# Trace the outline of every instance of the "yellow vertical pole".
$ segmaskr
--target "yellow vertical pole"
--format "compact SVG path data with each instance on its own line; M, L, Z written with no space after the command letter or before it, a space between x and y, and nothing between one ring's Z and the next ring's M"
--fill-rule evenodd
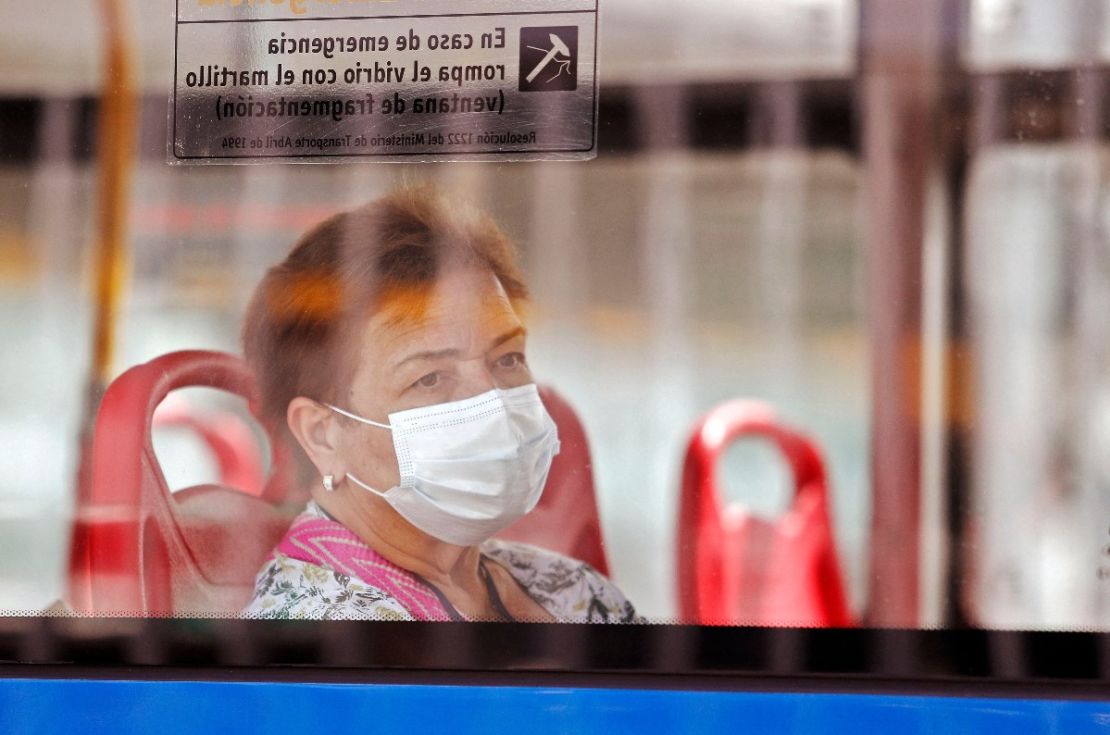
M112 376L116 347L117 319L128 273L127 223L129 195L137 126L137 109L134 78L134 55L127 30L125 0L99 0L104 42L104 74L97 119L97 221L93 270L94 304L93 341L81 435L80 489L85 490L92 430L100 399Z

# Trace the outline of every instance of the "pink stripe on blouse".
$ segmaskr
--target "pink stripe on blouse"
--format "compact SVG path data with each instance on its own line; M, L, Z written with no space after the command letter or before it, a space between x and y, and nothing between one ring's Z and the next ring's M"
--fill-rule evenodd
M278 545L276 551L291 558L331 569L356 578L394 598L419 621L445 621L451 619L440 600L430 588L415 575L393 564L375 552L353 533L336 521L319 518L301 518L295 522Z

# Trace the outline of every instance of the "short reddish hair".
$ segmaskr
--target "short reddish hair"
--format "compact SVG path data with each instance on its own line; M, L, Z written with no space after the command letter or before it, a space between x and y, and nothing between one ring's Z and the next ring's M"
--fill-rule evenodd
M280 436L284 436L287 407L293 398L304 395L321 401L340 402L353 373L353 339L366 320L390 301L391 294L428 292L446 267L465 265L489 268L513 301L525 300L527 294L512 242L488 215L449 202L429 187L407 187L356 209L333 216L302 236L282 263L271 268L259 284L248 307L242 334L244 354L256 377L262 416Z

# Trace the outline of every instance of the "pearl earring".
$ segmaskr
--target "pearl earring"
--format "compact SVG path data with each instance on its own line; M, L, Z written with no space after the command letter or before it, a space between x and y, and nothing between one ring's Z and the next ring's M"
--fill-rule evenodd
M331 474L327 474L323 476L322 483L325 491L330 493L335 490L335 477Z

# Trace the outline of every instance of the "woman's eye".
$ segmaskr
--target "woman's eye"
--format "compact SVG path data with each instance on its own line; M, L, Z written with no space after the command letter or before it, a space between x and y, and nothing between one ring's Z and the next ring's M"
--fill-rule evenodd
M440 381L440 376L438 372L434 372L426 375L417 380L413 385L416 386L426 388L434 388Z
M502 368L509 369L519 368L525 364L525 359L523 353L517 352L508 353L498 358L497 365Z

